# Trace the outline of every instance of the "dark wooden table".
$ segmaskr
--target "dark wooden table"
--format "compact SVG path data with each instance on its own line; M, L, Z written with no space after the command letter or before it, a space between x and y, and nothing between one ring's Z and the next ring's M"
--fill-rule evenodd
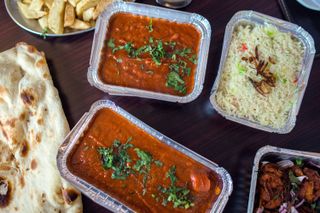
M216 76L219 64L225 26L232 16L239 10L255 10L279 18L283 18L280 8L276 0L265 0L261 1L247 0L236 1L232 0L193 0L192 4L184 10L197 13L207 18L210 22L213 30L207 69L203 92L198 99L188 104L178 104L138 98L109 96L89 85L86 75L89 61L93 32L66 38L43 39L27 32L15 25L6 12L3 0L0 4L0 52L10 48L20 41L24 41L35 46L45 52L54 82L59 91L65 113L72 128L78 120L90 107L93 102L100 99L110 99L140 119L169 137L222 166L229 171L233 179L234 189L226 208L224 212L246 212L253 160L257 150L264 145L270 145L301 150L319 152L320 148L320 60L315 60L313 66L308 85L297 120L296 126L290 134L282 135L272 134L257 130L226 120L213 109L209 102L210 91ZM84 212L109 212L87 198L83 196ZM156 4L154 0L140 0L147 4Z

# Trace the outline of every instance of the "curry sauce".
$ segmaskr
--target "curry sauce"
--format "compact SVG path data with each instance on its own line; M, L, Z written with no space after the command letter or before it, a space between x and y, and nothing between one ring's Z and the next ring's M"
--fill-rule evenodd
M195 74L197 65L197 56L199 48L201 35L199 31L192 25L187 23L179 23L157 18L153 18L125 13L116 13L110 19L104 47L101 54L100 65L98 73L102 82L107 84L139 89L168 94L180 96L184 96L189 94L193 91L194 87Z
M125 118L110 109L105 108L98 111L94 117L78 143L73 149L67 160L67 166L72 173L98 188L137 212L208 212L220 194L222 189L222 181L216 173L207 167L173 148L165 144L138 127Z

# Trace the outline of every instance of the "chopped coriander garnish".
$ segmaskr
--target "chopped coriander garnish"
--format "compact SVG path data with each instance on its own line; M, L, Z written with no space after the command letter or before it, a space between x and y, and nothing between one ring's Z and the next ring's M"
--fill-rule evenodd
M158 187L158 190L165 195L165 197L162 202L162 205L166 206L168 202L172 202L174 208L183 208L187 209L193 206L194 206L190 198L190 190L186 187L178 187L176 184L177 180L176 173L176 167L172 166L169 170L166 175L166 178L169 178L171 183L169 187L165 187L161 186Z
M115 48L114 39L110 39L107 44L107 46L111 48Z
M165 45L169 46L173 49L176 45L176 42L172 41L168 42L165 42Z
M303 165L303 159L299 158L295 159L295 164L300 167L304 166Z
M172 88L180 93L185 94L186 92L186 88L184 80L182 79L178 73L174 71L170 71L168 75L167 76L166 86Z
M292 186L294 190L297 190L299 185L300 185L300 182L298 178L294 175L292 171L289 171L289 179Z
M161 161L157 160L156 160L153 162L157 165L155 166L162 167L163 165L163 163Z
M191 70L191 68L187 67L185 68L183 68L183 73L187 75L188 76L190 76Z
M174 166L170 167L170 168L166 175L166 178L169 178L171 182L171 185L175 185L177 179L175 175L176 173L176 166Z
M179 64L173 64L169 65L169 70L174 72L179 73L179 68L180 70Z
M149 22L149 25L147 26L148 30L150 33L153 32L153 24L152 17Z
M123 144L118 140L114 140L113 144L110 148L102 147L98 148L98 152L102 158L103 167L106 169L112 169L113 171L111 178L113 179L117 179L124 180L132 173L132 171L128 163L132 161L127 151L128 149L133 147L133 145L129 143L132 139L132 137L128 138L127 142Z
M150 52L150 54L153 60L156 64L157 65L161 65L161 59L164 58L165 54L164 47L163 49L163 44L161 40L158 40L157 42L157 46L154 47Z
M138 148L135 148L134 151L135 151L139 158L139 160L137 160L135 166L134 164L133 169L140 173L138 174L143 174L143 184L145 188L146 183L148 179L151 168L151 165L153 161L156 165L163 162L159 161L155 161L152 156L149 152L146 152Z
M135 170L141 173L149 172L151 167L152 159L152 155L150 153L143 151L138 148L135 148L134 150L137 154L139 158L139 159L133 167Z
M191 48L184 48L181 50L177 50L174 52L178 55L182 57L188 57L186 56L192 52Z
M192 58L189 58L189 62L190 60L193 64L197 64L197 56L195 54L190 57Z

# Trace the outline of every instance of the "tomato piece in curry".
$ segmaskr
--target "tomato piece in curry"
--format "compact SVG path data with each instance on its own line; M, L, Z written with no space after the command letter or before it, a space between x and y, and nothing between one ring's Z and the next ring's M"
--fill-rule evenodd
M189 94L193 91L194 87L195 74L197 65L197 56L199 49L201 34L192 24L175 22L157 18L153 18L125 13L116 13L110 19L104 47L101 54L100 64L98 73L101 81L107 84L139 89L179 96L185 96Z
M98 111L77 144L73 149L67 160L67 166L72 173L98 188L137 212L208 212L211 208L221 192L222 186L222 179L212 170L188 156L165 144L132 123L122 116L110 109L105 108Z

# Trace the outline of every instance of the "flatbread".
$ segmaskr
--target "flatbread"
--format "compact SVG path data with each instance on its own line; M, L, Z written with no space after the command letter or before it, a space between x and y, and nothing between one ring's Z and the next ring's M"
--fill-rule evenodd
M43 212L47 213L54 212L68 213L75 212L82 212L82 207L81 194L67 182L61 178L56 163L56 157L59 146L70 129L65 117L57 91L54 86L51 78L44 54L32 46L24 43L18 43L15 48L0 53L0 212L25 212L23 213Z

